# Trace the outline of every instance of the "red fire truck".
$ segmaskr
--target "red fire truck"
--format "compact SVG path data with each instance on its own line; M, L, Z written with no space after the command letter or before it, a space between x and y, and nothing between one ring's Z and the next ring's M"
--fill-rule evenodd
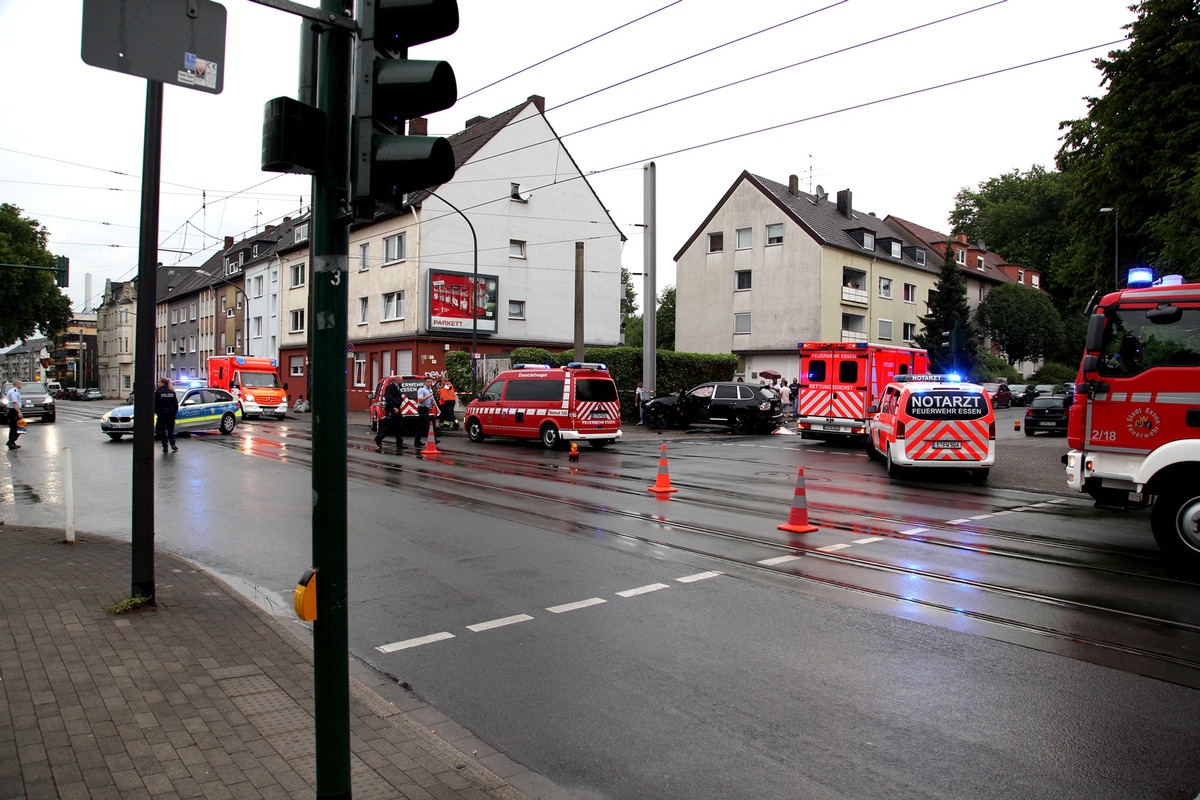
M1180 276L1168 276L1155 283L1149 270L1132 270L1127 289L1094 298L1089 309L1089 327L1070 414L1068 437L1070 451L1064 457L1068 487L1091 495L1099 508L1120 509L1142 508L1152 504L1151 528L1158 545L1177 565L1190 570L1200 569L1200 284L1183 284Z
M800 354L800 384L797 408L797 427L806 438L863 437L867 434L868 407L879 400L881 392L897 375L928 373L928 355L926 350L862 342L801 342L798 346Z
M208 358L209 386L229 390L238 399L244 417L270 416L283 420L288 409L288 400L285 388L280 385L275 358L239 356L217 356Z

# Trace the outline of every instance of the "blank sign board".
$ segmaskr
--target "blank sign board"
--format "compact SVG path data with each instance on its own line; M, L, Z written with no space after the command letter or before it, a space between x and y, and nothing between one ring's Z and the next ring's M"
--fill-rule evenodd
M171 85L182 86L214 94L222 91L227 12L224 6L210 0L84 0L81 55L84 62L90 65Z

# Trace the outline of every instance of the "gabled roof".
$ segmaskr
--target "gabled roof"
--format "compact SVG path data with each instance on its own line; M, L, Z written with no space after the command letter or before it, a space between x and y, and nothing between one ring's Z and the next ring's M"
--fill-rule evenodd
M912 247L922 243L903 235L874 215L854 211L850 202L849 216L839 210L837 202L798 190L793 191L789 186L743 171L705 219L674 256L676 262L707 228L710 222L741 183L745 182L758 189L819 244L861 254L868 252L875 258L926 272L936 272L928 260L923 265L916 262ZM882 247L882 239L900 239L903 248L901 258L894 258L889 249ZM875 247L868 251L853 234L857 231L868 231L874 235Z
M960 269L967 274L997 283L1009 283L1015 280L999 268L1008 263L997 254L981 246L975 246L951 236L889 214L884 220L897 231L903 231L916 238L934 250L943 259L951 243L967 250L967 262L960 265ZM984 256L984 269L980 271L971 254Z
M165 298L160 296L159 301L174 302L188 297L217 282L222 270L224 252L218 251L207 260L190 275L178 284L173 287L171 291Z
M309 246L311 239L311 232L309 239L298 243L295 240L295 229L302 225L308 225L311 221L311 212L305 212L296 218L277 226L274 232L279 234L274 247L274 253L278 254Z
M195 272L196 266L167 266L159 265L156 271L156 302L168 296L174 288Z

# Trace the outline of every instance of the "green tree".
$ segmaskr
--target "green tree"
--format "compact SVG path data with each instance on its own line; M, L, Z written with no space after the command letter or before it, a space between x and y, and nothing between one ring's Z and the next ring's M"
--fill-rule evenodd
M919 317L923 329L914 337L917 344L929 352L932 367L934 372L949 372L956 367L963 374L969 373L974 366L977 335L971 323L965 280L952 254L943 260L939 279L929 301L926 315ZM956 322L960 324L964 337L965 347L957 356L957 363L944 359L940 350L942 333L953 330Z
M632 281L632 277L630 271L626 268L622 266L621 271L622 294L620 311L624 321L637 314L638 308L636 291Z
M1037 164L1026 172L1013 171L983 182L975 190L964 188L956 195L955 206L949 220L954 234L963 233L972 242L984 241L988 247L1009 262L1038 270L1043 275L1043 286L1055 294L1057 267L1069 258L1071 251L1069 232L1064 223L1064 213L1074 191L1074 175L1046 169Z
M656 321L656 342L658 350L675 350L675 287L671 286L664 289L660 294L657 302ZM642 314L625 318L625 344L631 347L639 347L643 346L644 330L644 320Z
M1062 123L1063 143L1056 160L1060 169L1074 175L1077 187L1066 213L1072 239L1073 255L1058 277L1063 284L1075 286L1074 302L1081 306L1094 290L1113 288L1114 280L1123 281L1125 269L1132 264L1152 264L1158 273L1180 272L1190 279L1200 279L1200 114L1200 13L1194 0L1142 0L1131 7L1137 17L1129 26L1129 45L1095 61L1108 92L1102 97L1089 97L1087 117ZM1099 215L1101 207L1115 208L1119 216L1119 266L1113 273L1117 218Z
M52 338L67 328L72 317L70 301L55 284L53 271L22 269L17 266L0 266L0 348L39 332L43 335ZM50 233L36 220L22 217L20 208L3 202L0 206L0 264L55 267L55 257L45 248Z
M998 345L1011 366L1019 361L1037 360L1057 350L1062 340L1064 328L1061 317L1048 297L1041 292L1019 283L1009 283L994 287L980 304L976 312L976 319L980 331Z

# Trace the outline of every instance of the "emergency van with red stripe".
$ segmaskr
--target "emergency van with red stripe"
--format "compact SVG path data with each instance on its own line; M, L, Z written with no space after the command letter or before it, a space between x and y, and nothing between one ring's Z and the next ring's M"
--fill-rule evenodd
M1152 272L1143 268L1129 271L1127 289L1095 297L1089 307L1089 324L1068 425L1069 452L1063 457L1068 487L1094 497L1097 507L1110 510L1140 509L1152 504L1150 526L1157 544L1176 566L1190 572L1200 571L1200 284L1184 284L1180 276L1168 276L1155 283Z
M573 362L564 367L554 367L544 364L519 364L500 373L466 409L464 419L467 436L472 442L480 442L490 436L540 439L546 448L554 448L564 441L586 441L597 449L621 439L620 404L616 386L605 364Z
M408 434L412 425L416 422L418 415L416 398L418 390L424 385L425 377L412 375L397 376L392 375L383 378L379 381L375 390L370 396L369 416L371 431L377 431L380 422L386 415L384 404L387 389L389 384L394 382L398 384L402 395L401 401L402 433Z
M928 373L928 355L925 350L863 342L800 342L798 346L800 354L800 374L797 404L797 427L804 438L830 438L863 437L867 429L867 408L879 400L883 388L898 375Z
M972 480L985 480L995 460L996 433L994 411L989 394L981 385L959 381L956 376L924 374L898 376L883 389L878 404L870 405L867 453L872 459L885 461L890 478L908 468L959 468L972 470Z

